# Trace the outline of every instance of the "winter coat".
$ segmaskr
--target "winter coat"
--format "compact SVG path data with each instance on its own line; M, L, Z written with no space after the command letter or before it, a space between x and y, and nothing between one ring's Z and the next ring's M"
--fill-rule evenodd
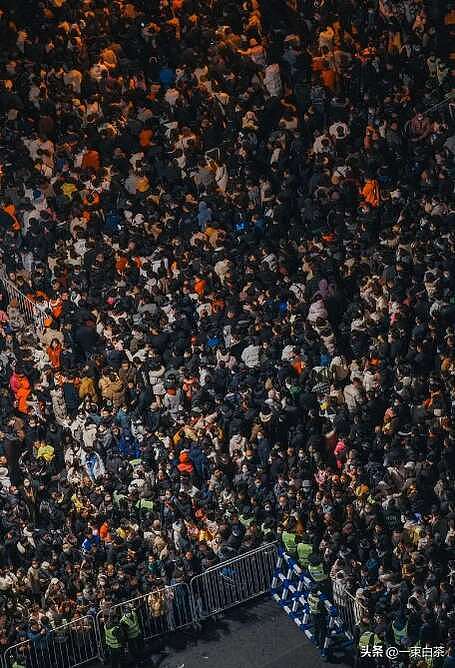
M42 346L46 349L48 348L54 339L57 339L62 346L64 342L64 335L60 331L50 328L46 328L41 336L41 340Z
M314 323L320 318L327 321L328 314L324 303L322 299L319 299L311 304L308 314L307 318L310 323Z
M82 459L82 463L87 473L91 480L96 480L102 477L105 472L105 468L100 456L95 451L89 452L83 451Z
M165 394L165 387L163 381L163 377L165 372L165 368L162 364L158 369L151 370L153 369L148 370L148 379L151 386L155 395L161 395L161 396Z
M55 348L51 346L48 347L46 351L51 365L54 370L59 370L61 366L61 359L62 347L59 343Z
M119 448L122 454L129 459L136 459L140 458L140 449L138 441L134 438L129 430L124 430L120 438L119 443Z
M195 445L196 446L191 447L189 455L191 461L194 465L196 471L199 476L204 479L208 479L208 460L205 454L199 446Z
M79 405L79 399L77 391L74 383L70 382L65 382L63 385L63 393L65 402L69 413L74 413L77 409Z
M84 400L87 396L91 399L96 402L98 398L95 383L93 379L89 377L82 377L79 387L79 396L81 400Z
M136 378L136 370L134 366L130 365L127 370L121 367L118 371L118 375L120 379L125 385L129 383L134 383Z
M264 84L270 96L281 97L282 95L282 84L279 65L277 64L272 64L265 68L264 73Z
M189 454L187 451L182 451L179 456L179 464L176 466L180 473L184 473L191 474L194 472L194 467L191 462Z
M380 196L379 185L376 180L370 180L366 182L361 193L364 200L373 207L378 207L380 202Z
M244 349L241 356L242 360L248 368L253 368L258 366L260 361L260 347L255 345L251 344Z
M105 399L112 401L115 407L118 408L124 403L125 399L125 392L124 385L121 379L119 377L116 381L112 380L108 377L102 377L99 382L99 387L102 397Z
M60 387L56 387L50 391L53 409L55 418L58 424L63 425L65 424L68 416L66 404L62 388Z
M19 411L23 413L27 413L28 409L27 401L31 393L31 387L28 378L24 375L14 372L10 379L10 387L14 394L16 399Z

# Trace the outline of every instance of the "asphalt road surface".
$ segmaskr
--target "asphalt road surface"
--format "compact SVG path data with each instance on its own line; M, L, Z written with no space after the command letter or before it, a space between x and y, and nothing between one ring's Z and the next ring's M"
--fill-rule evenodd
M154 654L155 664L162 668L321 668L328 665L322 661L318 651L298 628L274 602L268 598L267 599L234 609L215 622L212 620L205 623L201 632L196 636L191 629L176 632L167 641L166 647L167 655L159 658Z

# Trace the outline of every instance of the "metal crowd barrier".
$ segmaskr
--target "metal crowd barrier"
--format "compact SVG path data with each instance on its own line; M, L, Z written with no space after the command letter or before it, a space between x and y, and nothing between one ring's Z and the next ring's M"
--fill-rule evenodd
M136 597L127 601L106 607L97 614L97 623L100 637L104 639L105 622L113 615L118 621L123 614L132 608L136 611L143 635L144 641L178 630L196 623L191 595L189 587L186 583L176 583ZM101 642L100 651L104 655L105 650Z
M276 543L270 543L237 557L223 562L192 578L190 586L198 619L205 619L264 594L270 590L275 567L278 556L278 551Z
M179 583L150 592L121 603L107 606L94 617L89 615L48 630L36 640L25 640L6 649L0 662L1 668L11 668L15 665L30 668L76 668L96 660L103 660L106 653L104 645L104 623L113 614L117 620L132 607L136 610L145 641L190 626L196 626L203 620L267 593L270 589L278 555L277 543L269 543L249 552L221 563L193 578L189 584Z
M47 316L44 309L36 304L18 289L15 285L9 278L4 268L0 266L0 283L4 289L8 297L9 302L16 300L18 308L27 325L32 325L37 332L44 330L44 324Z
M11 668L15 665L30 668L75 668L95 660L99 657L100 638L95 618L91 616L85 616L53 629L48 630L36 640L26 640L9 647L3 655L3 668Z
M368 612L366 608L349 592L343 582L338 579L332 579L333 602L337 608L339 617L342 619L347 635L352 639L354 639L355 629L363 614Z

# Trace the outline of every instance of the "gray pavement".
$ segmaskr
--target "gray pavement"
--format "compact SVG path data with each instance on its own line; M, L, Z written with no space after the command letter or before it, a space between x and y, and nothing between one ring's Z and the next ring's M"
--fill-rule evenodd
M211 621L205 623L201 632L197 635L191 630L178 631L168 639L166 646L169 655L160 658L159 668L319 668L325 665L318 652L306 637L275 603L269 599L264 600L234 609L215 622Z

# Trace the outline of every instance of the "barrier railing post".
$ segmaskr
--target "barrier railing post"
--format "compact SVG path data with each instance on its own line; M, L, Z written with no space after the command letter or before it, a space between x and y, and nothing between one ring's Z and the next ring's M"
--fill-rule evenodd
M4 267L0 267L0 284L4 289L8 297L9 302L15 300L18 305L18 309L27 325L32 325L38 335L44 328L44 324L46 317L45 309L32 301L28 296L21 292L14 283L10 280Z
M6 649L3 656L3 668L12 668L15 662L36 668L46 668L50 666L57 666L61 668L75 668L86 664L100 658L97 625L94 617L87 615L87 616L75 619L68 623L54 628L49 627L46 633L37 640L25 640Z
M216 565L192 579L190 583L178 583L146 593L124 602L108 606L93 616L88 615L55 628L49 628L48 633L37 642L26 640L7 648L0 663L1 668L11 668L15 660L22 659L24 664L37 668L47 668L52 665L61 668L76 668L98 659L102 661L107 657L104 641L104 622L108 615L114 614L120 619L128 606L133 606L137 613L144 641L191 626L199 627L201 621L268 592L276 579L276 565L279 554L277 543L271 543Z
M144 641L196 624L194 614L195 609L190 589L186 583L177 583L172 585L151 591L126 601L112 605L98 612L96 616L97 638L99 645L99 651L101 658L105 658L106 652L104 641L104 630L105 620L113 614L118 621L129 608L133 607L137 615Z
M192 578L190 582L190 587L194 608L198 616L198 622L209 617L216 615L235 606L255 598L270 591L272 585L275 569L275 564L278 557L277 545L272 542L261 547L212 567L203 573Z
M340 653L344 654L347 649L352 649L355 628L354 607L355 598L350 595L340 581L335 580L332 587L333 595L328 596L328 589L315 582L280 546L279 555L273 577L271 591L273 598L287 615L310 640L319 646L322 656L326 658L333 657ZM318 613L312 612L310 595L319 597L319 607ZM323 627L319 624L323 613L327 622ZM322 643L321 628L324 628L324 637ZM315 584L322 588L315 590Z
M353 596L348 590L343 582L336 578L332 581L333 587L334 602L337 607L339 615L342 619L346 629L352 639L354 638L355 628L362 616L367 611L360 601Z

